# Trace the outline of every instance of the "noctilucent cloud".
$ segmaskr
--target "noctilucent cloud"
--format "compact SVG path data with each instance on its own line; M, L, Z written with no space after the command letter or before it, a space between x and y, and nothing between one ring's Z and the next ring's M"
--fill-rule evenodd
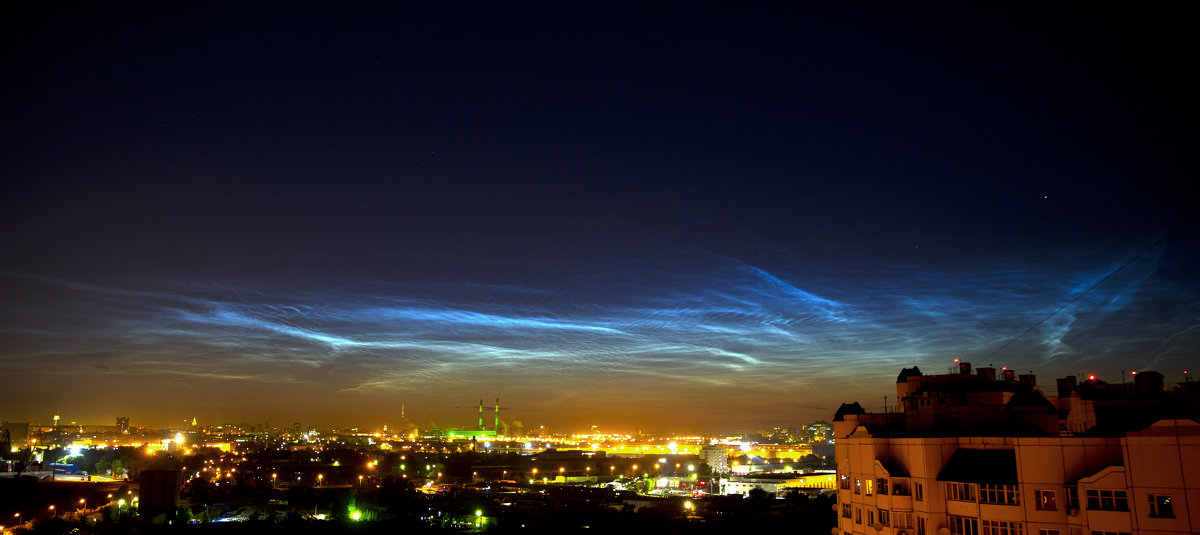
M477 399L501 398L505 419L556 429L734 431L828 420L842 401L882 407L902 366L943 373L955 358L1033 373L1052 395L1054 377L1092 372L1113 383L1130 371L1154 369L1179 382L1200 348L1200 235L1186 112L1192 104L1173 59L1192 37L1171 14L950 12L864 9L638 13L562 8L513 12L493 6L466 6L459 12L395 9L377 12L229 12L184 8L16 14L22 29L6 39L17 81L6 89L0 256L0 419L44 423L56 412L68 421L104 424L121 415L151 426L189 421L379 427L406 415L420 425L472 427Z

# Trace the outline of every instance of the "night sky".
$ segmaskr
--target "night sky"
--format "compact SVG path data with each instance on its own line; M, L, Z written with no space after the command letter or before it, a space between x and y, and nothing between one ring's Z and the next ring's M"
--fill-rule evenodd
M944 373L954 358L1034 372L1051 394L1055 377L1089 372L1119 383L1122 371L1155 369L1177 382L1200 353L1200 225L1197 207L1195 32L1171 6L984 9L970 4L877 7L853 2L790 7L615 7L606 3L436 3L387 8L199 3L161 7L98 3L85 8L22 1L3 6L0 185L0 419L46 424L56 411L67 421L111 425L119 414L143 425L238 422L377 427L400 422L401 404L419 425L474 426L476 399L502 398L504 418L561 430L729 431L828 420L842 401L880 407L902 366Z

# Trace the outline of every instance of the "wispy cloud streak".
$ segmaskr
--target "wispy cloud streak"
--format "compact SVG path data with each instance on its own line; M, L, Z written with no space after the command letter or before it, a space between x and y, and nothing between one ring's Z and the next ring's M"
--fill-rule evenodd
M780 383L814 385L843 379L850 370L891 376L901 365L985 356L1106 275L1111 268L1052 271L1006 267L966 274L895 269L867 278L824 272L787 273L717 255L695 254L687 258L687 270L639 264L605 266L539 287L461 283L336 282L310 286L219 281L149 282L107 285L7 274L27 287L34 310L17 298L0 306L4 347L0 354L0 373L22 373L21 361L34 358L107 370L137 369L146 376L188 377L207 382L276 380L330 385L348 392L399 391L470 384L488 377L563 388L583 388L600 379L632 390L663 382L726 387ZM1160 364L1180 359L1180 348L1198 342L1197 316L1161 312L1182 305L1175 283L1155 276L1158 259L1148 257L1055 315L993 359L1003 362L1047 366L1144 350L1146 362ZM1132 317L1140 328L1120 327Z

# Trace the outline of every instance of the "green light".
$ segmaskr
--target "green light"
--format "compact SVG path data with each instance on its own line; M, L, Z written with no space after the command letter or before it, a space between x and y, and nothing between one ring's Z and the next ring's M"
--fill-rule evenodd
M361 518L361 513L358 511L353 511L351 514L351 519L355 521L359 521Z
M478 517L482 516L482 511L480 510L476 510L475 515Z

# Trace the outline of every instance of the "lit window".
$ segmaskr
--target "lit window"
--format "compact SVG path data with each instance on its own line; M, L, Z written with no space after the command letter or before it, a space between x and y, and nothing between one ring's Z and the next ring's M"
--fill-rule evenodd
M1036 492L1037 508L1041 510L1057 510L1056 501L1056 492L1052 490L1037 490Z
M1150 517L1159 518L1175 518L1173 511L1172 500L1171 495L1153 494L1148 495L1150 511Z
M864 483L865 483L865 495L873 495L874 481L870 479L866 479Z

